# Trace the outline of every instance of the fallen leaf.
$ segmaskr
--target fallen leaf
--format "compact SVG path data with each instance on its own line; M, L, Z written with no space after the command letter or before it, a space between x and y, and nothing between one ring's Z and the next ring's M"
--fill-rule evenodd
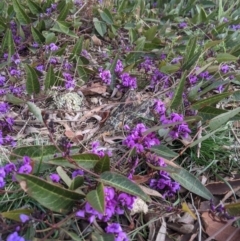
M228 238L236 231L237 231L233 237L232 237L231 241L235 241L239 241L240 233L240 229L236 230L237 228L230 226L232 225L227 225L216 217L214 218L218 220L213 220L211 216L210 216L208 212L204 212L202 215L203 222L205 230L206 233L211 237L213 236L215 241L224 241L228 240L230 241ZM215 236L214 234L224 227L225 226L226 226L222 231L222 232Z
M93 83L89 85L85 85L80 88L80 89L84 96L92 95L97 94L102 94L106 93L107 88L108 87L99 82L96 83Z
M224 195L228 192L232 190L230 188L226 183L222 182L213 182L215 183L210 183L205 187L214 195ZM237 180L229 180L225 182L228 182L231 186L234 189L240 186L240 179L235 179Z
M146 187L141 185L138 186L147 194L151 196L161 197L162 199L162 195L158 192L157 191Z
M98 46L101 46L102 44L101 40L100 39L95 36L97 35L93 35L91 38L94 44Z

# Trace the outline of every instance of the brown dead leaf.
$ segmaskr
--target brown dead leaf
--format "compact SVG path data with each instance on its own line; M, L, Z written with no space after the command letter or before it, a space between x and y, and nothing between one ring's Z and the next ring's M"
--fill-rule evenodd
M133 175L133 176L132 180L137 184L139 184L146 183L149 179L150 178L152 177L153 173L152 173L148 175Z
M100 39L95 36L97 35L93 35L91 38L94 44L94 45L101 46L102 46L102 43Z
M85 85L83 86L79 89L83 94L85 96L97 94L102 94L106 93L107 86L106 86L99 82L95 82L97 83L92 83L89 85Z
M207 185L206 184L206 188L214 195L224 195L228 192L232 190L230 188L226 183L222 182L213 182L215 183L211 183ZM235 179L237 180L229 180L227 181L232 187L234 189L238 188L240 185L240 179Z
M240 233L240 229L235 228L230 225L228 225L220 220L213 220L211 216L210 217L208 212L204 212L202 215L203 223L205 228L205 232L211 237L218 241L227 241L225 240L234 241L239 241ZM232 240L227 239L235 232L236 232L232 238L230 239ZM222 229L222 231L218 234L215 237L215 233L217 233L217 232ZM225 229L224 227L225 225Z
M157 191L146 187L141 185L138 186L147 194L151 196L154 196L162 198L162 195L158 192Z

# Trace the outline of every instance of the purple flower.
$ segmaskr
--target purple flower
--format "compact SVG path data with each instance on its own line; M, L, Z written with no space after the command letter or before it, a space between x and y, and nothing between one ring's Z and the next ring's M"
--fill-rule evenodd
M221 71L225 74L228 73L230 69L228 65L226 64L225 64L220 67Z
M19 168L18 173L28 174L31 173L32 169L32 166L28 164L24 164L26 165L23 165Z
M106 230L107 233L112 233L116 234L123 231L122 230L122 229L119 223L113 223L109 225L108 225L105 230Z
M50 174L50 178L52 181L53 182L58 183L60 180L60 176L57 174Z
M10 74L11 76L20 77L21 75L21 71L14 68L11 68L10 70Z
M108 70L101 70L100 68L99 72L100 70L99 76L105 84L110 85L111 81L111 72Z
M0 167L0 177L5 178L6 177L6 173L4 167Z
M187 23L186 22L182 22L178 24L178 27L182 29L186 27L187 27Z
M79 217L83 217L81 218L85 217L85 211L84 210L80 210L76 212L76 216Z
M24 156L23 159L23 163L26 164L30 164L31 160L30 157L26 156Z
M38 48L39 46L40 45L36 42L35 41L32 45L33 48Z
M72 179L76 177L77 176L83 176L84 174L85 173L81 170L79 169L72 172Z
M20 214L19 217L22 223L23 223L27 222L30 218L28 215L24 214Z
M51 57L49 61L49 63L54 65L58 63L58 59L55 57Z
M3 177L0 176L0 188L3 188L4 187L6 183Z
M17 232L15 232L13 233L8 236L6 241L25 241L25 239L23 237L19 236Z
M120 75L121 81L122 79L122 84L124 87L128 87L132 89L136 89L137 87L137 81L135 77L131 77L128 73L124 73Z
M119 74L123 71L123 65L121 60L117 60L116 67L115 66L115 71L118 75Z
M90 58L90 56L87 50L83 49L85 50L82 50L81 55L88 59Z
M0 113L3 113L4 114L8 112L9 111L9 107L8 103L2 102L0 102Z
M13 163L8 163L10 164L6 164L4 168L5 171L7 175L11 173L12 172L17 170L15 164Z
M165 104L160 100L156 100L154 104L154 108L157 113L161 115L165 114L166 110Z
M122 206L126 206L129 210L131 210L134 202L134 197L130 195L125 193L121 193L118 197L118 201Z
M44 65L37 65L36 68L38 71L43 72L45 68L44 69Z
M194 85L196 83L198 79L196 75L190 75L188 79L189 79L190 84Z
M175 64L179 63L182 58L183 60L183 57L181 56L177 56L179 57L173 58L173 61L172 59L171 64Z
M48 48L52 51L56 51L60 48L54 43L50 43L52 44L49 44Z
M6 78L5 76L0 75L0 86L3 86L5 84Z
M22 94L23 90L24 89L20 86L18 87L14 86L10 86L9 88L11 92L12 93L18 95L18 96Z

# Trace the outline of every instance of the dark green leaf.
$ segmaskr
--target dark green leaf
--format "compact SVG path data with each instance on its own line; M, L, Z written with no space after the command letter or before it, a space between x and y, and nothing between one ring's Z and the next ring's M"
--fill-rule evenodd
M71 190L75 190L83 185L84 181L84 177L83 176L79 176L79 175L77 176L73 179L69 188Z
M82 35L77 41L75 45L74 46L73 51L72 49L72 54L70 58L71 59L75 56L79 56L81 54L82 50L83 39L84 39Z
M193 36L195 37L193 37L190 39L186 48L186 54L184 58L184 64L185 64L193 57L196 50L197 41L197 37Z
M230 216L237 217L235 216L240 216L240 203L231 203L233 204L228 204L224 206L227 211L227 212Z
M46 36L46 44L49 45L51 43L55 43L57 40L57 36L56 38L55 33L49 32Z
M231 61L229 62L235 61L239 58L237 57L236 57L233 55L226 53L219 53L218 55L217 53L216 59L219 63L226 62Z
M97 173L101 173L105 171L110 171L110 160L108 155L106 155L98 161L94 167L94 171Z
M143 33L143 34L146 38L147 41L152 41L154 38L157 32L158 28L158 26L156 25L152 26L148 29L148 30Z
M66 213L70 211L71 211L73 204L77 201L81 200L84 196L80 194L73 191L68 190L59 186L48 182L42 179L32 175L22 174L17 174L16 177L17 181L19 182L21 187L24 191L28 193L28 195L34 199L38 202L43 206L53 211L61 213Z
M232 118L238 114L239 114L240 110L240 107L239 107L237 108L236 108L225 113L223 113L217 116L210 120L209 125L209 127L212 129L210 130L214 130L220 127Z
M38 79L38 77L36 73L35 69L34 69L29 65L25 65L26 67L26 76L27 74L26 80L27 78L26 83L26 89L28 94L38 94L40 91L40 85Z
M19 22L24 25L25 24L30 24L31 22L30 18L28 16L25 12L23 8L19 3L17 0L12 0L14 11L16 12L16 16Z
M20 218L20 214L24 214L29 215L32 213L32 210L28 209L14 209L16 210L12 210L5 212L0 213L0 215L4 218L10 219L11 220L20 222L21 221Z
M37 3L32 1L33 0L27 0L27 3L30 10L33 14L39 14L43 12L42 8Z
M158 145L160 146L154 146L151 148L149 149L154 152L158 155L158 156L163 157L167 159L171 159L177 157L178 155L179 154L173 151L169 148L168 147L163 145Z
M172 99L170 107L172 108L170 109L177 109L182 103L182 97L184 89L184 87L186 79L187 72L185 71L182 75L181 79L175 91L174 96Z
M208 98L209 99L205 99L198 101L191 106L192 108L197 110L210 105L218 103L218 102L227 97L231 95L233 93L220 93L222 94L217 94L213 96Z
M101 21L100 22L97 18L93 18L93 20L94 26L98 33L103 37L106 32L107 32L107 28L105 23Z
M62 8L64 9L60 9L60 13L57 19L57 21L64 21L66 18L68 14L71 7L71 5L72 4L68 3Z
M91 191L87 194L86 199L93 208L101 213L104 213L105 211L105 202L104 191L104 187L102 183L99 183L96 190L93 190Z
M188 61L184 63L181 69L184 71L185 70L189 70L196 62L199 58L202 53L202 51L200 50L189 59L188 60Z
M49 89L56 84L56 80L53 67L52 66L51 64L47 72L44 82L45 90L48 90Z
M29 102L28 100L27 104L30 112L32 112L37 119L41 122L43 122L42 114L41 113L41 109L32 102Z
M112 234L106 234L92 233L92 237L91 235L92 241L113 241L115 240L115 236Z
M114 187L119 190L130 194L136 196L137 196L146 201L150 201L150 200L149 196L145 194L139 186L127 178L119 174L111 172L105 172L100 175L100 181L107 185Z
M40 43L40 44L45 42L45 37L35 28L31 26L31 30L33 38L35 42Z
M103 21L104 21L108 24L111 25L114 23L112 16L110 12L106 7L103 11L99 9L100 10L98 10Z
M179 70L181 68L177 65L166 65L164 66L163 66L160 68L161 72L168 74L172 74Z
M92 169L100 159L97 155L93 154L78 154L74 155L71 155L70 158L74 161L75 161L77 165L79 165L80 169L82 167L88 169ZM57 157L59 158L55 158L48 161L47 163L51 164L65 167L76 168L76 166L74 163L70 163L66 158L62 157Z
M111 73L111 81L110 86L112 90L116 87L116 79L115 68L119 57L117 53L116 55L113 62L111 64L109 69Z

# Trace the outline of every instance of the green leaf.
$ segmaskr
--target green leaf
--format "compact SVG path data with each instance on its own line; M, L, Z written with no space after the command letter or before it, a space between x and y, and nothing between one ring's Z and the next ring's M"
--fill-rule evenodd
M83 176L79 176L79 175L77 176L73 179L69 188L71 190L75 190L83 185L84 181L84 177Z
M14 160L18 157L15 156L29 156L29 157L34 159L35 160L44 160L46 161L54 157L55 154L59 153L58 149L53 145L41 146L43 145L36 145L32 146L29 146L19 147L13 150L13 153L16 155L11 155L9 159Z
M92 239L92 241L113 241L115 240L115 236L112 234L103 234L95 233L96 232L92 233L91 237Z
M37 119L41 122L43 122L42 114L41 113L41 109L33 103L28 101L27 104L30 112L32 112Z
M31 30L33 38L35 42L40 43L40 44L45 42L45 37L38 31L39 30L31 26Z
M52 66L51 64L47 72L44 82L45 90L48 90L49 89L56 84L56 80L53 67Z
M227 210L227 211L229 215L234 217L239 216L240 216L240 203L231 203L233 204L228 204L223 207Z
M150 201L150 200L149 196L144 193L140 187L131 181L127 178L119 174L111 172L105 172L100 175L100 181L107 185L114 187L119 190L130 194L139 197L145 201Z
M46 44L49 45L51 43L55 43L57 41L57 37L56 37L55 33L50 32L46 34Z
M104 213L105 211L105 204L104 191L104 187L102 183L99 183L99 184L96 190L93 190L88 193L86 197L86 199L93 208L101 213Z
M233 93L220 93L222 94L217 94L213 96L208 98L209 99L205 99L198 101L191 106L192 108L198 110L209 105L215 104L218 103L218 102L232 94Z
M27 74L26 79L27 79L26 82L26 89L28 94L38 94L40 91L40 85L38 79L37 73L36 73L35 69L34 69L29 65L25 65L26 67L26 76Z
M56 169L57 172L60 177L65 183L69 188L70 186L72 181L68 175L67 174L65 170L60 166L59 165Z
M27 0L27 4L30 10L33 14L38 14L43 12L42 8L36 3L31 0Z
M186 48L186 54L184 58L184 63L182 64L186 64L194 55L196 49L197 41L197 37L195 36L190 39Z
M186 78L187 73L186 70L183 74L174 94L174 97L172 98L171 105L170 104L171 109L177 109L182 103L182 97L184 89Z
M226 62L231 61L229 62L235 61L239 58L237 57L236 57L233 55L226 53L219 53L218 55L217 53L216 59L219 63Z
M100 159L97 155L93 154L77 154L75 155L71 155L70 158L75 161L77 165L79 165L80 169L82 167L88 169L92 169ZM76 168L76 166L74 163L70 163L66 158L62 157L58 157L48 161L47 163L54 165L62 166L65 167Z
M205 43L204 47L204 51L210 48L214 47L223 42L223 40L216 40L214 41L209 41Z
M71 24L67 22L63 21L56 21L59 27L62 31L63 33L68 34L70 30Z
M108 24L110 25L114 24L113 18L110 12L106 7L103 11L99 9L100 10L98 10L103 21L104 21Z
M146 39L146 37L143 37L139 38L136 42L136 46L133 52L130 52L127 56L125 60L126 63L129 64L135 63L139 58L142 54L142 50L143 51Z
M30 24L31 22L30 18L28 16L25 12L24 10L17 0L12 0L14 11L16 12L16 16L19 22L24 25L25 24Z
M73 48L72 53L70 57L70 61L71 60L76 56L79 56L80 55L82 51L82 47L83 41L84 39L82 35L77 41Z
M169 174L175 181L179 182L181 186L182 186L191 192L192 192L208 200L213 199L213 197L209 190L199 181L199 179L190 173L186 170L181 168L179 172L177 173L169 173Z
M43 206L51 210L52 211L60 213L66 213L70 211L75 202L79 201L80 199L84 198L84 196L80 194L70 190L68 190L57 185L48 182L42 179L32 175L22 174L17 174L16 177L17 181L19 182L21 187L27 194L38 202Z
M116 87L116 79L115 68L119 57L117 53L112 63L111 64L109 69L111 73L111 81L110 86L112 90Z
M161 72L168 74L172 74L179 70L180 67L177 65L164 65L166 66L162 66L160 69Z
M60 13L57 19L57 21L64 21L66 18L68 14L71 7L71 5L72 4L68 3L63 7L64 8L59 10Z
M185 70L189 70L196 62L199 58L202 53L202 51L200 50L195 54L183 64L181 69L184 71Z
M170 169L169 174L171 177L173 179L178 182L181 186L190 191L208 200L213 199L213 197L209 190L198 180L198 178L193 175L186 170L180 167L177 167L168 165L168 166L166 167ZM162 167L152 167L157 170L162 170Z
M25 101L24 100L14 96L14 95L9 93L7 94L6 95L6 100L11 103L17 105L25 103Z
M148 29L148 30L143 33L143 34L146 38L147 41L152 41L154 38L157 32L158 28L158 26L156 25L153 26Z
M32 210L28 209L14 209L16 210L12 210L5 212L0 213L0 215L4 218L10 219L11 220L20 222L21 221L20 218L20 214L24 214L29 215L32 213Z
M160 146L154 146L151 148L149 149L152 151L158 155L158 156L163 157L167 159L171 159L177 157L178 155L179 154L173 151L169 148L168 147L163 145L158 145Z
M7 29L6 34L4 36L2 43L2 50L3 50L7 49L8 51L8 62L12 61L11 60L11 56L15 53L15 46L12 35L12 31L9 29Z
M98 33L103 37L106 32L107 32L107 28L105 23L101 21L100 22L97 18L93 18L93 20L94 26Z
M94 167L94 171L97 173L101 173L105 171L110 171L110 160L108 155L106 155L98 161Z
M80 237L79 236L79 235L73 232L70 232L64 229L61 229L61 231L63 231L70 237L72 241L82 241L84 240Z
M214 130L220 127L227 122L232 118L237 115L240 111L240 107L237 108L232 110L231 110L226 113L223 113L214 118L210 120L209 125L209 127L212 129L210 130Z

